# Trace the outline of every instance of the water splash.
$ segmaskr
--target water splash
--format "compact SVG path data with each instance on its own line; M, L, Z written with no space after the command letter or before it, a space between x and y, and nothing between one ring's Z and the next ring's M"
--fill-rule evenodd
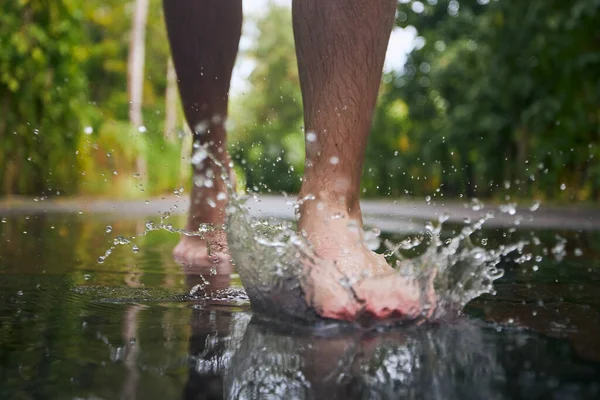
M229 202L226 208L226 226L229 248L238 273L254 309L279 317L309 320L319 319L311 304L306 300L305 291L309 271L325 262L319 258L306 238L294 230L289 222L274 224L251 218L245 204L245 200L236 194L225 167L211 153L202 151L220 168L222 178L226 185ZM395 269L404 279L420 288L425 288L430 277L435 274L434 286L437 306L430 318L438 319L457 314L471 300L483 294L494 293L493 282L503 276L503 270L497 267L504 256L515 251L521 252L528 243L524 241L491 249L473 245L470 239L473 233L481 230L485 222L495 216L489 212L485 217L464 226L458 235L445 240L441 239L442 226L448 218L447 214L441 215L437 224L427 223L422 238L411 238L396 244L385 241L386 257L396 256ZM143 236L155 230L163 230L184 235L204 237L207 232L219 228L204 223L196 232L175 228L167 222L170 214L164 213L159 223L147 222L145 231L137 236ZM113 244L98 261L103 262L118 245L132 245L133 238L116 237ZM368 248L374 248L380 244L379 231L367 232ZM337 284L349 293L353 293L352 281L343 277ZM470 208L477 211L484 208L482 201L474 199ZM314 197L309 196L299 200L295 208L305 201L314 201ZM204 288L197 287L193 291L195 295L202 293ZM418 250L418 254L410 256L404 254ZM428 312L425 306L422 313Z
M255 308L271 313L280 314L290 317L307 319L314 317L314 311L304 302L302 286L306 269L317 266L321 261L305 238L292 230L290 224L271 225L250 218L242 200L234 199L227 208L228 221L226 227L231 252L241 279ZM493 218L493 214L489 213L471 225L464 226L459 234L442 242L441 235L442 225L449 217L443 214L436 227L431 223L426 224L424 239L410 238L395 245L388 240L384 243L388 249L385 253L386 257L396 256L396 272L424 287L421 282L437 270L434 286L437 298L437 306L432 318L438 319L459 313L469 301L483 294L494 293L493 282L503 276L503 270L497 267L503 257L514 251L521 251L529 242L523 241L510 245L504 245L492 250L473 245L470 238L473 233L479 231L488 219ZM425 248L417 256L406 257L402 251L413 250L418 247Z

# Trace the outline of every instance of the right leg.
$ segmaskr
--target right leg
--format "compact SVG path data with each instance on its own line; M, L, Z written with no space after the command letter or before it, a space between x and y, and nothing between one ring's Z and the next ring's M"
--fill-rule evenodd
M194 135L194 145L208 145L208 150L228 168L230 160L226 147L226 135L224 123L227 117L228 95L232 71L234 65L241 33L242 15L242 0L164 0L163 6L174 65L177 73L180 94L186 119ZM225 184L220 178L220 170L209 158L194 165L194 179L187 225L187 230L197 230L201 223L224 224L226 199L218 193L227 193ZM195 266L214 266L218 261L224 266L230 263L224 231L217 231L207 234L208 242L197 237L182 237L173 254L178 262Z

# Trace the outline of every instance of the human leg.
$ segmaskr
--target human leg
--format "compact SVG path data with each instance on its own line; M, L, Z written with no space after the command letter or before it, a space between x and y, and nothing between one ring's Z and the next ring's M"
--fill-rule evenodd
M242 0L164 0L163 4L168 34L175 68L177 73L180 94L186 119L194 135L195 146L208 146L208 150L228 168L230 159L227 152L225 123L227 115L229 85L241 35L242 9ZM225 183L220 177L220 170L211 159L205 159L193 165L194 182L191 194L190 207L186 229L197 230L201 223L224 224L226 199L222 193L227 193ZM182 263L198 266L229 265L225 233L221 230L206 234L205 239L183 236L174 250L174 257Z
M405 281L390 268L383 257L372 252L364 244L362 219L359 200L361 174L373 111L376 102L387 45L393 24L396 0L375 0L367 2L362 0L293 0L293 19L305 117L306 145L306 167L300 197L314 196L314 200L308 200L301 205L299 227L312 243L318 256L329 263L311 270L305 289L309 301L322 316L341 319L354 319L365 311L380 319L391 315L414 316L420 312L421 292L416 284Z

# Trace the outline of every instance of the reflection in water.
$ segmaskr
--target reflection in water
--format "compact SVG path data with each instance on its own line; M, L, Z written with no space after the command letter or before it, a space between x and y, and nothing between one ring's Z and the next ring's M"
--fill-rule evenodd
M406 327L377 333L343 329L325 331L321 328L279 328L249 315L247 300L239 296L239 278L208 274L200 279L199 272L175 265L169 254L178 238L159 231L140 239L138 254L123 246L105 264L96 264L97 253L112 239L102 234L108 224L123 235L135 235L138 221L85 219L81 216L50 215L35 217L14 216L0 227L0 399L27 398L175 399L266 398L416 398L467 399L471 398L578 399L600 399L600 311L598 253L600 238L597 233L560 232L568 241L567 256L559 262L545 255L555 244L555 232L535 232L545 247L533 249L532 260L522 264L510 261L521 254L504 258L499 266L507 272L497 283L497 295L483 297L471 302L465 312L492 325L478 324L466 320L435 326ZM474 240L487 239L492 246L529 239L533 233L519 230L508 234L487 230ZM192 286L206 286L194 296L186 296Z
M449 325L412 327L376 333L355 330L319 336L317 331L282 328L262 321L245 313L236 313L231 316L196 309L192 321L194 331L191 343L192 367L184 398L271 399L323 399L348 398L371 399L474 399L541 398L552 394L554 398L593 398L600 394L600 385L596 383L600 370L597 366L573 362L565 354L566 348L561 348L561 355L552 349L553 342L518 331L498 333L495 328L482 326L463 320ZM521 349L534 344L535 351L523 356ZM578 379L570 379L575 371Z
M141 305L131 305L125 312L123 323L123 330L122 334L125 345L125 353L124 362L127 372L126 378L123 386L121 398L124 400L132 400L137 398L137 390L139 379L139 372L137 364L140 349L137 343L138 319L138 315L143 306Z

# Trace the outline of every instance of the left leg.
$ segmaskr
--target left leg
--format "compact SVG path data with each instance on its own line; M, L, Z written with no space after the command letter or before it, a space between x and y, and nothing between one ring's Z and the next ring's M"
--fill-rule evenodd
M227 168L230 160L227 152L225 127L224 122L227 116L230 80L236 57L241 34L242 16L242 0L164 0L164 13L174 64L177 73L180 94L186 119L194 135L195 144L208 146L208 150ZM193 170L195 178L191 193L190 207L186 229L196 231L202 223L219 225L224 224L226 183L220 177L220 168L209 159L195 163L192 156ZM227 274L232 272L225 234L221 229L206 234L204 238L183 236L174 250L175 259L183 264L196 267L218 267L220 273Z

